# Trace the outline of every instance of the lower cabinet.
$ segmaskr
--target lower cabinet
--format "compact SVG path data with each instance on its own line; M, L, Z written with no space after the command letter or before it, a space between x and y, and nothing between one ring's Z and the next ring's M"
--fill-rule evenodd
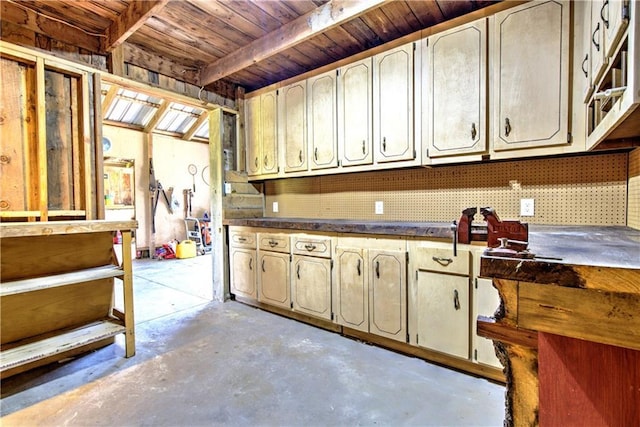
M471 260L470 251L460 250L454 255L451 245L439 245L427 242L410 242L411 268L412 279L410 283L409 308L411 315L411 331L410 340L412 344L465 359L469 359L470 306L469 302L470 288L470 272Z
M378 335L403 342L407 342L406 252L405 241L398 240L364 239L344 239L343 244L348 246L338 246L336 250L336 266L335 302L336 322L350 328Z
M241 227L230 227L229 232L229 252L230 274L230 292L234 295L253 299L257 299L257 291L256 270L257 266L256 257L256 233L252 231L246 230Z
M291 268L291 297L293 310L313 316L332 321L331 288L332 279L331 241L330 237L294 235L292 239L293 254Z
M265 234L259 233L258 238L258 259L259 263L258 274L258 301L268 304L286 308L290 308L290 253L289 236L286 234Z

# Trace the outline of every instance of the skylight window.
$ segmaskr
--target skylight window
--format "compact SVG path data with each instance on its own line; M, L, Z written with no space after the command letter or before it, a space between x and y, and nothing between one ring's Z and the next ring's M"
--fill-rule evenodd
M105 120L118 122L141 127L145 127L162 104L162 99L125 89L119 89L115 99L109 107L105 115Z
M198 128L194 134L195 137L203 138L205 139L209 139L209 120L205 120L203 124Z
M182 134L186 133L189 129L204 112L204 110L176 103L172 103L156 127L157 130Z

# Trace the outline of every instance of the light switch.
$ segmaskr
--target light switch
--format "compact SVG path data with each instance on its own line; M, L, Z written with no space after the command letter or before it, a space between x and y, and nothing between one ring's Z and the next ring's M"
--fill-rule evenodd
M274 213L278 213L279 211L279 205L277 201L274 201L272 204L272 212Z
M383 201L376 201L375 204L375 214L380 215L382 215L384 212L384 206Z

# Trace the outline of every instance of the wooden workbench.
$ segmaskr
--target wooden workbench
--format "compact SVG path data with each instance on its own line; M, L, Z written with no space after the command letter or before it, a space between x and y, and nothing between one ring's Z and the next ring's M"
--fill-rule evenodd
M135 355L131 253L132 232L137 226L136 221L97 221L67 221L0 224L0 265L1 331L0 374L5 377L113 342L113 337L121 332L125 334L125 357ZM123 286L123 306L120 310L113 307L114 279L119 279ZM118 230L122 233L123 249L122 264L118 263L113 250L113 237Z
M640 293L640 240L635 232L623 233L613 240L608 236L580 233L576 229L572 240L570 228L558 236L549 236L545 242L547 254L565 258L562 262L485 257L481 261L481 276L491 278L501 297L501 306L495 318L478 318L478 335L493 339L507 376L506 412L505 425L556 425L560 426L640 425Z

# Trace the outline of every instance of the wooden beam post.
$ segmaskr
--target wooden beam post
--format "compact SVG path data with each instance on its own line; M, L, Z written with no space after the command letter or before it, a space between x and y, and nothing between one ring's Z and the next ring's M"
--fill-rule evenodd
M39 204L38 209L40 212L40 221L48 221L48 187L47 164L47 141L46 118L45 70L44 59L37 57L36 64L36 100L37 110L36 114L37 130L38 164L38 181L37 185L39 193Z
M123 77L125 76L125 70L124 55L122 46L118 46L117 48L112 49L110 53L107 58L107 62L108 69L111 74Z
M307 40L323 32L340 25L382 5L389 0L333 0L308 13L303 15L260 38L222 58L206 66L202 71L200 77L200 85L205 86L281 52Z
M236 104L238 109L238 113L236 116L236 130L235 161L234 170L239 171L244 171L246 167L246 160L245 125L244 116L245 118L245 89L239 86L236 91Z
M209 123L209 148L210 158L209 162L210 180L210 210L212 250L212 281L213 299L217 301L224 301L230 292L225 287L226 278L225 275L225 265L226 261L225 252L225 243L224 232L222 223L223 209L223 187L224 183L223 170L223 155L222 151L223 141L223 111L220 109L216 109L210 112Z
M95 142L95 168L96 192L96 219L105 219L104 183L104 157L102 139L103 139L102 128L102 113L101 90L101 77L100 73L93 73L93 138Z

